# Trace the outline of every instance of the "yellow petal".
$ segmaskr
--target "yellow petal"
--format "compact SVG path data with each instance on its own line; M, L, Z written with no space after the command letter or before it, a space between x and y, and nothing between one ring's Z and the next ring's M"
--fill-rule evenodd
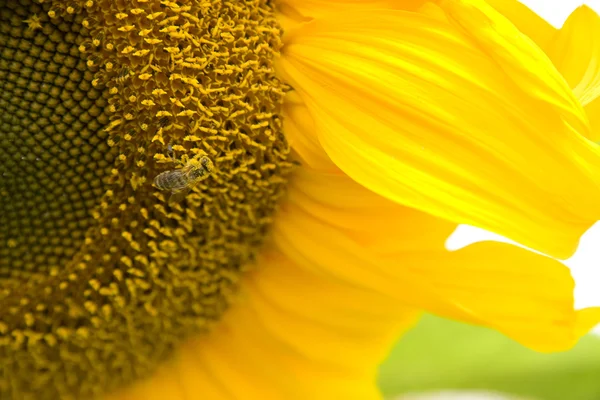
M548 54L571 88L575 88L592 80L598 69L598 60L600 53L600 17L590 8L586 6L580 6L567 19L558 33L549 50ZM579 87L575 92L580 94L584 87Z
M565 78L576 96L585 108L590 120L594 140L600 140L600 123L598 114L599 102L597 101L600 94L600 17L590 8L586 6L581 6L574 11L565 22L548 50L548 54L558 69Z
M303 170L294 182L290 195L290 203L283 207L274 227L274 241L286 255L301 267L351 286L386 295L392 303L424 310L450 318L491 327L538 351L554 351L567 349L600 318L599 309L589 309L577 314L573 307L573 281L567 268L557 261L508 244L493 242L478 243L454 252L447 252L443 246L450 224L426 214L382 200L370 205L374 195L353 182L347 177Z
M316 169L328 171L333 171L338 169L325 152L320 144L316 135L310 134L315 131L314 123L309 111L302 101L298 96L296 92L291 92L286 95L283 109L284 117L284 132L293 150L299 157L304 164Z
M336 230L348 232L366 248L375 253L384 254L406 251L405 252L438 250L443 249L446 240L455 229L456 224L398 205L364 188L342 173L318 172L303 168L294 176L294 182L290 189L290 204L286 207L297 207L303 210L299 215L306 213L330 225ZM287 229L293 229L283 223L275 225ZM288 212L282 212L283 218L291 214Z
M487 3L509 20L523 33L530 37L545 53L552 44L557 29L521 2L517 0L486 0Z
M542 102L557 107L563 118L568 118L569 123L585 135L589 129L585 124L585 115L582 111L581 106L562 77L548 60L547 56L535 43L525 36L509 21L482 0L438 0L452 23L463 29L470 39L480 46L491 59L500 65L504 72L528 95Z
M416 10L429 0L282 0L279 4L280 10L288 17L300 22L305 22L313 18L319 18L328 15L351 10L356 11L374 9L389 9Z
M385 296L349 286L316 272L301 268L272 247L259 258L259 268L244 278L241 297L209 335L191 340L180 349L178 357L153 377L105 400L184 400L202 398L213 400L253 399L278 400L335 399L354 398L367 400L380 398L376 383L377 368L401 333L414 324L419 312L390 302Z
M578 338L590 332L590 330L597 326L600 320L600 307L592 307L584 309L578 311L577 314L576 328L575 333Z
M545 55L510 23L490 8L484 10L452 1L445 9L450 20L435 15L430 6L427 14L390 10L375 10L345 13L312 21L289 34L279 65L280 71L299 93L315 121L315 132L324 149L338 167L362 185L394 201L453 221L477 226L499 233L540 251L559 257L569 257L576 248L579 236L600 217L600 152L597 146L583 138L589 129L585 115L562 78Z
M591 128L592 134L590 138L596 142L600 142L600 101L598 98L593 101L589 103L584 107L588 117Z

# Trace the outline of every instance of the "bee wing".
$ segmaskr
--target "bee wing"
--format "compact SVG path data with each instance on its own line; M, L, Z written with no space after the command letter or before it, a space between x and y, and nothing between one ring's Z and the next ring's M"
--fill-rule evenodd
M171 205L181 202L187 195L190 191L192 187L187 187L180 190L172 192L170 198L169 196L168 204Z

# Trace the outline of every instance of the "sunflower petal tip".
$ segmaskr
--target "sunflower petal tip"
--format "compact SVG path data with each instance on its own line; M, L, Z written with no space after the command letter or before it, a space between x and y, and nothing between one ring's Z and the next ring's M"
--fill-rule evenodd
M575 17L583 16L588 17L599 18L599 16L597 12L592 8L586 4L581 4L583 5L578 6L569 16L568 18Z

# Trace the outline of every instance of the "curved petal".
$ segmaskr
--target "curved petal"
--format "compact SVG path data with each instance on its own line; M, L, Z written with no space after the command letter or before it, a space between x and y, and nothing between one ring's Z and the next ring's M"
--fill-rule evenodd
M403 330L412 326L419 313L414 310L389 302L387 297L358 287L349 286L313 270L301 268L275 248L269 248L259 259L259 268L243 280L241 297L209 335L192 340L181 348L177 357L150 379L110 397L106 400L187 400L202 398L214 400L251 399L293 400L358 398L367 400L381 398L376 385L377 367Z
M585 110L588 115L588 119L589 119L592 130L592 134L591 139L598 143L600 140L600 99L596 99L585 106Z
M315 131L314 122L309 111L297 94L298 93L291 91L285 98L283 109L284 117L284 131L292 149L305 165L309 165L312 168L321 170L332 171L338 170L321 146L317 136L309 133Z
M574 88L576 94L582 95L582 91L593 81L598 72L598 59L600 55L600 17L590 8L586 6L580 6L569 16L558 33L549 50L548 54L571 88ZM588 102L583 96L583 105Z
M350 10L356 11L374 9L397 9L414 11L418 9L429 0L283 0L279 2L279 8L283 14L292 19L299 22L305 22L311 19Z
M587 309L581 313L573 310L573 281L567 268L557 261L508 244L493 242L478 243L454 252L444 250L444 241L453 226L445 221L382 199L353 182L347 176L322 173L303 169L298 175L290 192L290 203L284 206L275 225L273 238L278 247L301 267L340 281L347 285L386 295L391 303L418 308L450 318L488 326L500 331L529 347L541 351L554 351L567 349L600 318L600 309Z
M592 138L596 141L600 140L600 93L600 16L590 8L586 6L580 6L568 18L547 51L554 64L564 77L585 109L589 118L593 134Z
M451 23L461 28L471 41L481 49L493 61L498 64L504 73L517 84L526 95L545 104L557 108L552 111L557 112L582 134L587 137L589 129L585 124L586 120L580 104L574 96L564 79L556 70L550 62L547 56L535 43L525 36L509 21L482 0L438 0Z
M597 146L583 138L589 131L585 114L564 81L544 54L496 12L450 1L441 17L430 6L426 14L391 10L352 12L312 21L289 34L279 65L280 72L295 88L307 105L314 120L317 137L331 159L357 182L391 200L456 222L478 226L501 234L547 254L566 258L574 252L580 235L600 217L600 152Z
M557 32L557 29L521 2L517 0L486 0L487 3L509 20L523 33L529 37L543 50L547 53Z

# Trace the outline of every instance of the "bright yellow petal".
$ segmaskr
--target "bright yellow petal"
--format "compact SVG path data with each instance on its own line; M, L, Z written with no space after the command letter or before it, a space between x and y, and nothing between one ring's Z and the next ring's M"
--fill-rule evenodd
M345 176L302 170L294 182L290 194L290 203L283 207L274 227L274 241L284 253L302 267L340 281L350 286L385 294L392 303L421 309L450 318L488 326L500 331L529 347L541 351L563 350L572 346L581 334L600 318L599 310L590 309L579 315L573 308L573 281L567 268L557 261L508 244L493 242L478 243L454 252L445 251L443 245L451 224L423 213L393 204L364 189Z
M334 171L338 169L335 165L324 151L315 135L306 134L306 132L315 132L314 122L309 111L299 97L296 92L290 92L286 97L283 110L284 114L284 132L293 150L302 161L302 163L316 169L327 171Z
M429 0L283 0L279 2L279 7L283 14L299 22L321 17L337 13L351 10L356 11L374 9L389 9L416 10Z
M377 368L401 333L415 322L419 313L391 302L384 295L345 285L341 282L314 271L301 268L272 247L260 257L259 268L244 279L242 292L239 300L209 335L191 340L180 349L178 356L154 377L105 400L188 400L202 398L213 400L227 399L304 400L356 399L373 400L381 398L376 383Z
M502 71L514 81L525 94L539 101L543 104L555 106L557 112L582 134L587 136L589 130L585 123L586 119L579 103L562 77L548 60L547 56L535 43L525 36L509 21L482 0L438 0L446 13L452 24L462 28L465 34L477 45L495 62L500 65Z
M589 103L584 107L588 117L592 131L591 139L598 143L600 140L600 99L597 98L593 101Z
M497 10L500 13L509 20L523 33L530 37L545 53L552 44L557 29L521 2L517 0L487 0L485 1Z
M590 8L582 5L571 14L556 36L548 50L548 54L558 69L563 75L577 97L585 108L590 120L594 140L600 140L600 117L598 113L600 106L598 99L600 92L600 17Z
M580 337L590 332L590 330L597 326L600 320L600 307L592 307L584 309L578 311L577 314L576 330L575 332L577 337Z
M313 21L290 33L280 61L280 70L305 101L315 122L315 132L324 149L339 168L363 185L389 199L453 221L477 226L496 232L551 255L568 258L575 250L580 235L600 217L600 152L597 146L583 138L589 129L584 112L562 78L541 50L489 7L483 12L478 8L453 1L446 7L450 20L435 15L433 6L424 14L391 10L352 12Z
M586 6L580 6L567 19L557 35L548 53L554 63L566 80L571 88L575 89L576 94L581 95L587 83L591 83L599 70L598 59L600 55L600 17L590 8Z

